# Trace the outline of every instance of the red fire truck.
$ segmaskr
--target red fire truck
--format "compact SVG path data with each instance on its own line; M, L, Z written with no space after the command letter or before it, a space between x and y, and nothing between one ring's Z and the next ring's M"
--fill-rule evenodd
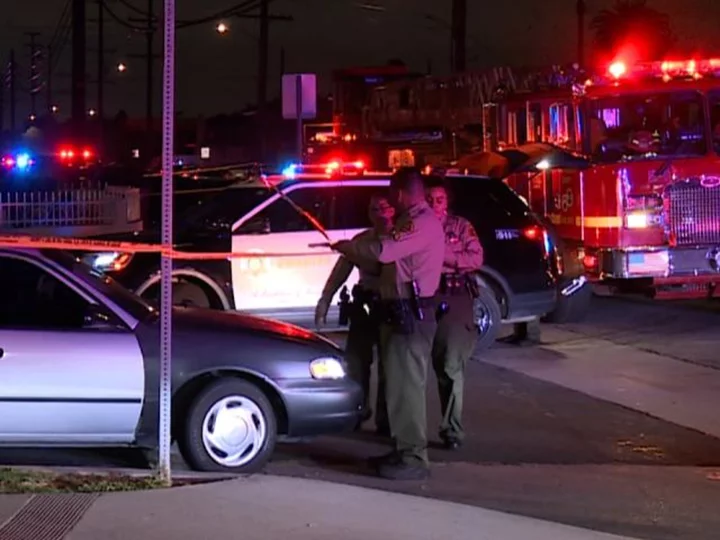
M615 61L602 76L558 71L531 91L504 93L484 108L488 142L494 149L522 149L523 145L546 142L588 159L585 167L568 167L545 160L538 162L535 171L512 174L506 182L528 201L533 210L553 223L564 244L564 264L582 266L589 279L610 285L614 290L650 293L657 298L720 297L720 182L720 59L627 64Z

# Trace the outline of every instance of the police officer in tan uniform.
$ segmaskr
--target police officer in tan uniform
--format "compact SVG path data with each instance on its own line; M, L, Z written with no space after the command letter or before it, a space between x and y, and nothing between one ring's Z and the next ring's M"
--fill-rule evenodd
M432 351L433 367L437 378L442 417L440 428L440 436L446 448L455 450L463 443L464 433L461 419L463 403L464 372L467 361L472 356L477 340L477 333L474 314L474 303L477 285L471 274L483 265L483 250L474 227L464 218L448 213L449 193L440 178L427 182L427 201L442 223L445 231L445 251L440 288L437 332L434 339Z
M378 365L381 360L380 347L380 317L378 312L380 263L375 259L359 261L357 265L341 255L326 282L315 312L315 324L319 330L326 322L327 313L333 298L340 288L347 280L353 269L357 266L359 273L359 280L352 292L352 302L349 307L349 327L346 346L346 359L348 363L349 375L363 388L365 399L363 422L367 420L373 415L369 403L371 368L374 357L374 348L378 350ZM353 240L359 242L378 240L384 235L388 235L393 225L395 210L385 196L377 195L371 199L368 216L373 227L356 235ZM381 365L378 369L378 388L375 412L376 431L381 435L389 436L389 429L385 396L385 378Z
M386 315L381 331L383 365L385 372L389 423L395 446L394 451L373 461L382 477L399 480L422 480L429 476L429 464L427 452L426 382L432 344L436 329L435 313L437 306L436 294L439 284L445 248L445 237L442 225L427 204L422 176L416 168L399 169L391 178L390 198L399 213L390 236L371 242L344 241L333 245L335 249L353 261L371 258L383 263L380 279L381 298Z

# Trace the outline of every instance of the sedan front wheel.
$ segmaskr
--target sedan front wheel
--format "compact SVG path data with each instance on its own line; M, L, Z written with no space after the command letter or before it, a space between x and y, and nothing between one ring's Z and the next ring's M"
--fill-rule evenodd
M263 392L253 384L240 379L226 379L215 382L203 390L196 398L190 408L183 436L179 442L181 453L190 466L196 470L241 473L252 473L260 471L272 456L277 441L277 425L276 416L272 406Z

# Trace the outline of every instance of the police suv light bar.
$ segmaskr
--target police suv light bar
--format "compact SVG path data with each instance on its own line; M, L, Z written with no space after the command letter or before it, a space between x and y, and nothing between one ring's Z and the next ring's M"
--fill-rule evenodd
M339 160L331 160L331 161L319 164L290 164L282 170L282 175L289 179L295 178L301 174L322 174L328 176L344 173L350 173L363 174L366 168L365 162L361 160L346 162Z

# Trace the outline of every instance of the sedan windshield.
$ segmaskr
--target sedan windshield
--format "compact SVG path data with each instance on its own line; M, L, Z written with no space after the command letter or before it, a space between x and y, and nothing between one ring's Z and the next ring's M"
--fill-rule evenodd
M122 286L113 279L99 271L93 269L78 259L67 253L59 250L47 249L49 250L41 250L43 255L70 272L91 287L109 299L136 319L141 321L158 312L153 307L138 296Z
M589 101L589 127L593 154L596 161L607 163L612 162L703 155L708 148L704 130L705 122L702 95L694 91L635 93L600 98Z

